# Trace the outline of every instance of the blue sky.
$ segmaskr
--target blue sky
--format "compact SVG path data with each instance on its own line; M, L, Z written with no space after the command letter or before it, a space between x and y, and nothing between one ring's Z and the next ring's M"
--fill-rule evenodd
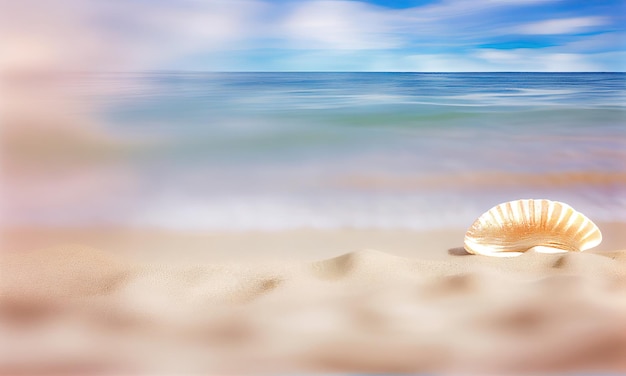
M55 0L24 0L9 4L13 14L0 27L3 37L3 56L18 66L34 65L129 70L154 69L226 71L607 71L625 71L626 64L626 0L300 0Z
M565 0L401 0L339 1L297 0L265 1L247 0L223 2L187 2L190 9L196 9L197 28L203 30L201 14L222 15L206 29L211 40L205 47L184 53L167 62L172 68L226 71L234 70L257 71L625 71L626 62L626 2L614 0L569 1Z

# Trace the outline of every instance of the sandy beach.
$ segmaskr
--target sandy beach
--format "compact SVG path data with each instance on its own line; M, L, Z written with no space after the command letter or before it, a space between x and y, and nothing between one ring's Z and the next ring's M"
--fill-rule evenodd
M101 229L5 229L3 236L0 312L1 341L0 374L227 374L317 372L500 374L571 372L626 372L626 225L600 224L605 240L599 248L582 253L548 254L527 253L517 258L503 259L469 255L461 248L464 229L423 232L391 230L310 230L204 233Z
M132 84L137 77L73 76L75 83L91 83L95 94L110 86L129 91L106 115L75 117L89 112L82 101L53 106L35 79L22 96L14 93L9 129L3 131L3 181L0 256L0 375L120 375L362 373L477 374L626 373L626 224L624 217L623 127L617 126L623 110L579 109L575 99L553 99L568 105L538 112L532 105L521 112L507 112L485 100L494 94L489 80L508 86L509 76L445 76L447 94L430 107L408 106L399 118L397 105L381 103L374 114L365 111L360 84L368 82L375 97L386 82L384 74L347 78L354 85L338 85L332 75L237 75L181 76L175 75L141 77L145 86ZM471 255L462 248L465 231L481 213L501 201L540 196L569 203L597 223L605 238L599 246L583 253L545 254L530 252L508 259ZM325 96L294 96L292 86L309 88L313 94L338 89L356 105L335 112ZM526 97L525 90L543 90L561 82L559 76L512 76L532 88L520 90L511 105ZM598 77L600 84L584 75L569 77L579 81L581 95L599 95L620 76ZM447 101L458 101L457 87L485 91L470 114L460 102L450 110ZM395 78L409 87L441 88L438 76L399 75ZM275 108L239 110L241 98L262 104L276 89L279 93ZM394 101L419 100L421 95L401 93ZM561 119L552 127L544 127L544 115ZM195 87L190 98L168 96ZM327 110L324 114L304 111L311 104ZM372 117L376 126L353 127ZM140 89L160 95L144 97ZM597 112L607 115L599 126ZM206 78L217 85L207 89ZM262 87L248 90L258 80ZM33 103L33 92L43 98ZM181 125L181 114L191 114Z
M626 87L623 1L300 0L174 1L23 0L3 3L0 23L2 100L0 136L0 375L304 375L308 374L531 375L626 375ZM554 251L555 246L569 253L538 253L532 250Z

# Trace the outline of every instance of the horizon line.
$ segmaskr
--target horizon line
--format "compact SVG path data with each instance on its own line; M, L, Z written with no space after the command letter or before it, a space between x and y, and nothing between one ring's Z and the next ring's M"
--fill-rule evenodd
M26 70L22 71L4 72L1 76L14 74L43 73L143 73L236 73L386 73L384 74L397 73L428 74L504 74L569 74L624 74L626 71L331 71L319 70L321 71L311 70L287 70L283 71L277 70L261 70L257 71L251 70L224 71L214 70L182 69L148 69L144 70L60 70L32 71Z

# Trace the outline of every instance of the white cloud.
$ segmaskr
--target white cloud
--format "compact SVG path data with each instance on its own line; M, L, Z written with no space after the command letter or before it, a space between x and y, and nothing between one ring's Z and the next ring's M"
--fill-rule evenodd
M584 53L599 53L607 51L613 51L617 48L626 49L626 32L622 31L617 32L610 32L592 35L583 37L564 44L560 48L563 52Z
M363 3L352 1L308 1L296 4L281 24L279 37L285 39L291 48L302 49L337 49L344 50L381 49L397 47L400 43L398 37L390 33L392 19L386 10Z
M514 31L523 34L545 35L556 34L566 34L578 32L597 26L608 24L608 19L605 17L591 16L593 17L584 17L568 18L547 20L525 24L515 28Z
M334 0L316 0L281 2L266 0L221 0L135 1L59 0L53 3L42 0L23 0L8 7L11 22L0 25L1 46L5 64L74 69L178 69L248 70L269 69L298 70L389 70L454 71L570 69L594 68L585 54L622 50L621 33L614 33L612 38L600 36L570 40L566 46L520 51L476 50L476 46L492 38L512 33L533 34L558 34L583 31L612 22L609 18L593 16L548 20L516 26L506 17L497 17L525 5L556 0L445 0L409 9L390 9L356 1ZM262 61L254 59L260 56L266 57Z
M498 62L498 63L515 61L520 58L519 53L513 50L504 50L484 49L486 50L481 50L475 53L474 52L474 56L486 61L491 62Z
M419 54L406 57L404 60L407 67L404 71L427 72L475 72L488 71L487 67L475 58L458 54Z
M427 5L395 11L393 24L395 31L423 46L448 47L452 48L470 46L479 41L509 33L512 22L510 15L522 9L526 13L525 7L559 0L440 0Z
M481 60L486 67L493 71L527 71L531 72L535 71L558 72L595 71L602 70L601 66L590 61L588 56L583 54L567 53L558 52L558 50L552 49L541 51L534 49L517 49L508 51L496 50L479 50L472 55Z
M394 64L389 64L390 70L401 71L432 72L497 72L512 71L535 72L564 72L613 70L617 69L605 69L611 67L610 60L617 57L610 56L605 59L607 64L598 64L599 56L589 56L581 54L561 53L554 51L543 52L531 49L517 49L508 51L496 50L476 50L467 54L454 53L442 54L416 54L404 57L397 56ZM388 58L384 63L390 63Z

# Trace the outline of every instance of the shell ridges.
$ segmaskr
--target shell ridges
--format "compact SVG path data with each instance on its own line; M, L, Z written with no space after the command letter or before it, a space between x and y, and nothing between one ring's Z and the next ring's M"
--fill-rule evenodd
M591 220L565 203L543 199L524 199L502 203L495 206L480 216L470 227L465 235L464 244L466 250L471 253L499 257L507 257L518 256L531 249L537 252L547 253L564 252L580 252L594 247L601 243L602 237L600 230Z

